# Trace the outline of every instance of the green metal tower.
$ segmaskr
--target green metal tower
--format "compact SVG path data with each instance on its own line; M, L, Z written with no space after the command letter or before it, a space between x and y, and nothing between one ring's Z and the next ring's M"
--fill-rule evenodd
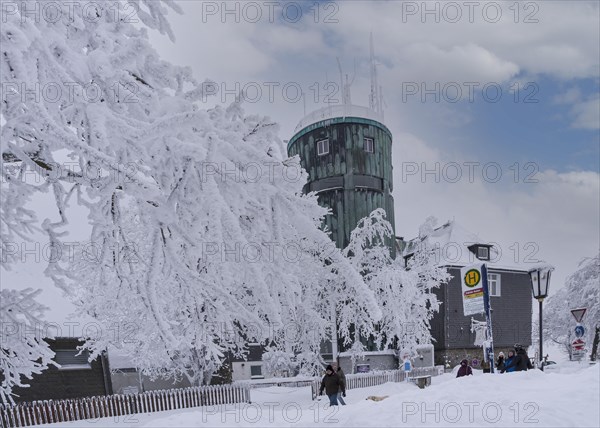
M349 242L351 233L360 219L367 216L378 207L386 210L388 220L394 228L394 209L392 173L392 133L383 123L382 114L373 109L349 104L341 104L320 109L305 117L297 126L293 137L289 140L287 148L289 156L299 155L302 167L309 173L309 180L304 189L304 193L317 192L320 204L331 209L332 215L326 217L325 223L332 234L332 238L339 248L344 248ZM388 244L395 256L394 238Z

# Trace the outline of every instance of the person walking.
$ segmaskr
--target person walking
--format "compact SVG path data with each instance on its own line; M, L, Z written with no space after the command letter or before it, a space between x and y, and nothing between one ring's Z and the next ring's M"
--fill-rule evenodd
M514 371L525 371L534 368L525 350L522 346L517 344L515 347L515 357L509 365L505 364L505 368L500 372L503 373L514 367Z
M340 366L339 368L338 366L337 373L337 374L340 380L340 386L338 392L337 398L338 402L342 405L346 405L345 400L344 402L343 397L346 397L346 379L345 374Z
M461 377L471 375L473 375L472 370L472 369L468 363L468 359L462 359L461 364L456 377Z
M503 352L500 352L496 363L496 368L498 371L502 371L504 369L505 365L505 356Z
M338 405L337 396L341 385L339 376L335 373L333 368L330 364L326 368L326 372L322 380L321 385L319 392L319 395L322 395L324 390L329 398L331 406ZM343 388L343 392L345 395L345 385Z

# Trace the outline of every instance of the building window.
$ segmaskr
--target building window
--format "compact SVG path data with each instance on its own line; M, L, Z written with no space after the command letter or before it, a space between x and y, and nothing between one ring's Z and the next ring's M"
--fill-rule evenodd
M319 156L321 156L329 153L329 142L328 138L323 140L317 141L317 152Z
M372 153L374 152L374 139L372 138L365 137L363 140L363 147L365 152Z
M490 273L489 275L488 273L488 281L489 295L491 296L500 297L501 293L501 278L500 274L494 274Z
M257 377L262 377L262 366L260 365L252 365L254 366L250 366L250 373L252 378Z
M477 258L481 260L489 260L489 248L487 247L479 246L481 247L477 247Z
M88 360L89 354L87 350L82 351L79 355L79 350L72 349L67 350L54 350L55 354L54 361L61 366L58 370L70 370L87 369L91 369L91 365Z

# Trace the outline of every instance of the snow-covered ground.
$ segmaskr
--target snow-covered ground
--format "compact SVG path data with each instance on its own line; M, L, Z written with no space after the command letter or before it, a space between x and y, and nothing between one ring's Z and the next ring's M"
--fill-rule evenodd
M218 406L70 423L56 424L62 427L216 427L282 427L335 426L351 427L374 426L378 427L399 426L483 426L600 427L600 364L561 362L551 373L532 370L527 372L491 375L480 374L458 379L449 374L433 378L431 387L421 390L411 384L389 384L347 391L346 406L329 408L326 397L313 403L310 398L310 388L295 388L273 387L252 390L252 404ZM370 396L383 396L389 397L379 402L366 399Z

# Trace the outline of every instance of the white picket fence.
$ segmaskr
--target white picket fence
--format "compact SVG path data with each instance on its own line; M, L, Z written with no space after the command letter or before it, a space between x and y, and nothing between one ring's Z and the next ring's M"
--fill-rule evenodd
M370 387L384 384L388 382L402 382L406 380L407 371L399 370L390 370L378 372L368 373L346 374L346 389L352 389ZM435 367L416 368L409 372L408 375L409 379L424 376L436 376L442 372L438 366ZM321 378L312 382L311 387L312 397L313 401L318 396L321 383Z
M242 385L213 385L215 386L194 387L178 389L151 391L136 394L101 396L77 399L49 400L20 403L13 405L0 404L0 428L13 428L60 422L64 422L147 413L214 405L218 405L250 402L250 387Z
M273 387L290 387L299 388L309 386L318 378L313 378L298 380L294 380L291 378L288 380L263 381L259 382L241 381L236 382L236 384L245 385L251 389L255 389Z

